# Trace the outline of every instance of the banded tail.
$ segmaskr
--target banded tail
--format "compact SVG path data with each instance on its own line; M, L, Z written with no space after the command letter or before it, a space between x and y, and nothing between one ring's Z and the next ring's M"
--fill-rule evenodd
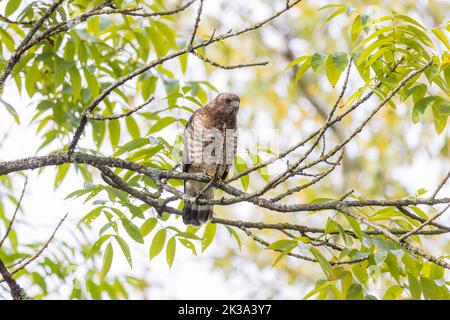
M211 205L203 205L197 204L193 202L186 202L183 211L183 223L198 226L211 220L213 211Z
M198 226L212 219L213 211L212 205L198 204L192 201L186 201L183 211L183 223ZM194 197L202 191L206 184L201 182L190 181L185 183L185 193L189 196ZM213 199L214 193L213 189L211 188L200 197L203 199Z

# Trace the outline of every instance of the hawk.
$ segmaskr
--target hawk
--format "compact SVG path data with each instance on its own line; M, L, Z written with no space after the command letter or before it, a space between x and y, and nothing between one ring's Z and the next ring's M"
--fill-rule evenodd
M237 145L237 114L239 110L240 99L237 95L230 93L220 93L217 97L201 108L194 112L188 121L185 128L184 133L183 172L196 173L203 173L215 179L225 179L233 162L236 153ZM214 189L207 183L190 180L184 182L184 191L187 196L194 200L187 200L183 210L183 223L198 226L208 221L212 218L212 205L197 204L197 199L213 199L214 195Z

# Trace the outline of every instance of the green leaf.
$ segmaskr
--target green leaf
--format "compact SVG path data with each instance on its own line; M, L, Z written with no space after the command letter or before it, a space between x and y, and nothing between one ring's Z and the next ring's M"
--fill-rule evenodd
M408 96L412 95L414 104L425 96L427 90L427 86L424 84L422 83L418 83L411 86L409 88L405 89L405 93L406 97L410 97Z
M88 87L92 97L96 97L100 92L100 87L97 80L96 76L92 73L90 72L88 68L84 67L83 66L83 70L87 83L88 83Z
M204 252L214 239L216 232L216 224L209 222L206 226L203 234L202 241L202 252Z
M99 290L99 286L96 284L94 282L91 278L88 278L86 281L86 287L92 298L92 299L97 300L101 300L101 291Z
M128 131L134 139L136 139L140 137L140 132L139 127L134 118L130 116L126 116L125 119L128 130Z
M117 156L122 154L139 148L150 143L149 139L147 138L136 138L138 139L133 139L133 140L127 143L118 149L114 154L114 156Z
M64 165L60 165L57 170L54 183L54 187L55 189L59 187L59 186L63 180L67 173L69 168L70 168L70 164L62 164Z
M76 100L80 97L81 89L81 77L77 67L75 66L74 66L69 69L69 73L71 82L72 89L74 100Z
M408 279L408 283L409 291L413 299L420 300L421 294L421 289L419 281L416 276L415 276L409 272L407 273Z
M280 260L281 262L282 258L289 254L296 246L295 244L294 246L292 246L283 250L277 257L273 263L272 265L272 269Z
M324 291L328 289L329 287L333 285L333 282L331 281L326 281L323 283L319 284L319 281L318 281L315 288L306 294L303 298L303 300L305 300L309 298L322 291Z
M294 246L295 247L297 246L297 242L295 240L281 239L282 240L278 240L272 243L268 246L267 245L267 249L280 250L284 250L290 248Z
M334 87L335 87L340 77L341 73L336 67L333 60L333 55L328 55L326 62L326 72L327 78L330 84Z
M148 219L141 225L140 230L141 235L144 237L150 233L154 228L157 224L158 220L155 218L152 217Z
M346 12L346 8L345 5L339 5L341 6L332 13L330 15L326 20L323 26L324 26L330 22L333 18L342 13Z
M365 62L373 51L379 49L380 49L384 46L390 46L393 44L393 40L389 37L390 38L385 38L373 42L362 51L357 61L357 64L365 63ZM380 33L381 30L376 31ZM353 52L357 49L356 47Z
M294 66L306 60L312 58L309 56L301 56L297 58L290 63L288 65L282 72L283 73Z
M348 53L344 52L335 52L331 55L334 64L337 70L340 72L344 71L347 65L348 65L349 59Z
M79 223L84 222L84 223L89 224L99 216L101 212L105 207L104 206L100 206L91 210L91 211L81 218Z
M383 300L396 300L399 298L403 291L403 288L398 285L393 285L386 291L383 297Z
M352 42L356 42L355 41L360 34L362 29L363 29L362 26L366 25L370 18L366 15L357 15L354 20L352 24L351 31L351 38ZM369 28L366 28L366 33L368 29Z
M142 96L145 101L147 101L152 93L154 92L156 88L156 84L158 79L157 77L152 76L142 80Z
M248 167L247 166L246 162L242 157L238 156L236 156L234 162L236 170L240 173L246 171ZM240 178L244 191L247 191L247 189L249 185L249 175L245 175Z
M363 239L362 234L361 228L359 222L358 224L357 220L352 217L345 215L344 215L347 220L352 228L355 232L360 241L362 242Z
M338 232L338 230L337 223L336 223L330 218L328 218L326 223L325 232L327 234L331 234L337 232Z
M330 277L333 271L332 267L331 266L328 261L317 248L311 246L310 251L314 256L320 265L322 269L328 278Z
M102 279L106 276L109 271L111 267L113 256L113 249L111 243L108 243L103 258L103 262L102 267L101 274L100 278Z
M7 17L13 14L18 8L20 6L21 0L10 0L7 4L5 9L5 13L6 17Z
M115 120L113 120L108 122L108 126L111 144L114 149L116 148L119 142L120 136L120 125L119 121Z
M450 115L450 102L442 99L443 100L439 99L437 102L437 107L439 111L440 114L446 116Z
M87 256L89 258L93 256L93 255L99 251L103 243L111 237L111 235L110 234L106 234L101 237L92 245L90 250Z
M435 101L436 97L432 96L428 96L419 100L414 104L412 116L413 122L416 123L418 122L421 115L424 114L425 111L429 104L430 104Z
M350 287L347 293L346 298L348 300L363 300L364 296L363 290L362 286L358 283L353 283Z
M134 240L139 243L144 243L144 240L141 234L139 229L131 220L127 219L122 219L122 225L129 236Z
M190 241L186 239L180 238L178 238L178 239L182 245L191 250L194 255L197 255L196 249L193 243Z
M187 70L188 58L188 54L184 54L180 56L179 55L179 60L181 68L183 74L185 74Z
M120 236L116 235L114 236L119 245L131 268L132 268L132 260L130 250L128 244Z
M295 81L297 81L302 78L302 77L307 70L308 70L311 65L311 57L308 57L308 58L298 69L296 74Z
M163 129L176 121L177 121L177 119L173 117L166 117L158 120L150 129L148 133L148 135L155 133Z
M167 233L166 229L160 229L155 235L152 241L149 252L149 258L152 259L158 255L162 250L164 246Z
M16 123L19 124L20 124L20 120L17 112L12 106L12 105L1 99L0 100L0 101L5 107L8 113L10 113L13 117Z
M176 249L176 239L177 238L173 237L171 238L170 238L167 244L166 253L166 260L169 267L170 269L172 265L175 257Z
M439 134L443 132L446 126L448 118L448 115L443 115L440 111L440 105L438 101L434 101L432 108L433 114L433 119L436 131ZM450 103L448 103L448 107L450 107Z
M389 252L386 258L385 262L388 267L389 271L394 279L398 282L400 281L400 273L398 261L397 257L393 254L394 253Z
M141 209L138 207L131 204L126 204L126 205L132 214L132 218L137 217L139 217L141 219L145 219L145 217Z
M399 19L405 21L418 27L424 30L426 30L426 28L424 26L414 19L408 16L400 14L396 14L394 17L395 19Z
M428 275L431 279L435 280L442 279L444 278L445 272L444 268L433 263L426 263L426 267L429 268ZM424 270L424 274L427 274L426 270L425 272Z
M316 71L322 66L325 61L326 55L321 53L315 53L311 58L311 66L314 71Z
M234 237L238 245L239 250L242 250L242 246L240 238L236 231L231 227L227 226L227 230L229 231L230 235L230 236Z

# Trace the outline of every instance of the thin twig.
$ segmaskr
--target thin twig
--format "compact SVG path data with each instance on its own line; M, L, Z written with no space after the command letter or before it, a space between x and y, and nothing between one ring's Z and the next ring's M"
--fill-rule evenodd
M0 20L3 20L5 22L18 25L30 26L37 22L34 20L26 21L22 21L12 20L7 17L0 14Z
M204 0L200 0L199 8L198 9L194 26L193 31L191 35L190 39L188 43L188 48L191 49L193 49L192 48L197 31L200 21L203 8L203 6Z
M155 12L130 12L124 13L127 15L134 16L147 17L164 16L173 15L179 13L183 11L193 4L196 0L190 0L183 5L179 6L172 10L167 11Z
M417 232L424 228L424 227L428 225L441 216L450 206L450 204L446 205L444 209L443 209L438 213L432 217L425 221L420 225L415 228L409 232L405 234L399 238L400 241L404 241L404 240L412 235L417 234Z
M450 170L444 178L443 178L438 186L431 197L431 199L434 199L437 195L444 185L448 180L450 177Z
M64 222L68 215L68 213L66 213L64 217L61 219L51 235L41 248L41 249L36 252L36 253L23 263L18 266L15 270L10 273L13 275L23 269L29 264L38 258L44 251L49 245L54 238L56 234L56 233L61 226L63 222Z
M4 242L7 238L11 230L17 214L20 208L22 200L24 196L28 181L28 176L25 176L25 179L20 197L17 204L13 215L7 229L5 234L1 240L0 241L0 247L1 249Z
M238 228L244 231L247 235L255 241L261 244L265 247L269 247L270 243L260 238L251 232L246 228L243 226L242 226ZM368 256L364 257L348 261L328 261L330 265L334 266L341 265L356 264L368 259L370 257ZM307 261L313 262L317 262L317 260L313 258L306 256L290 252L286 255L290 256ZM279 249L273 249L271 250L283 253L283 250Z
M382 227L375 223L345 208L338 208L337 210L348 216L352 217L361 222L381 232L388 238L392 240L398 244L414 254L423 258L435 264L450 270L450 265L444 261L437 258L425 252L421 249L411 245L404 241L400 241L400 239L386 228Z
M129 116L134 113L138 111L147 105L155 99L156 98L152 97L150 99L138 106L123 113L115 115L103 116L104 115L93 114L89 112L86 113L86 117L91 120L103 121L106 120L114 120Z
M213 66L227 70L237 69L242 68L258 66L264 66L268 64L269 62L267 61L252 63L247 64L227 65L220 64L214 61L213 61L206 57L195 51L190 52L200 59L209 64Z
M422 223L426 222L426 219L424 219L412 213L402 206L396 206L399 211L405 215L409 217ZM430 222L430 225L434 226L442 230L447 230L445 231L450 232L450 227L434 222Z

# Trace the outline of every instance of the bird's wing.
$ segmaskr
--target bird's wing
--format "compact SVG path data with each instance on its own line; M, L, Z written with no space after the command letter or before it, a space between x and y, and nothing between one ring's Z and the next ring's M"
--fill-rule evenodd
M183 161L182 159L183 165L183 172L189 172L189 167L191 166L191 162L189 158L189 148L190 142L188 141L192 138L188 131L191 129L189 129L192 125L192 117L193 119L195 112L189 119L184 130L183 135Z
M236 155L237 150L238 136L238 131L236 128L234 131L233 129L233 134L232 141L228 142L228 139L225 147L226 149L226 164L225 169L221 177L222 180L225 180L233 163L233 161Z

